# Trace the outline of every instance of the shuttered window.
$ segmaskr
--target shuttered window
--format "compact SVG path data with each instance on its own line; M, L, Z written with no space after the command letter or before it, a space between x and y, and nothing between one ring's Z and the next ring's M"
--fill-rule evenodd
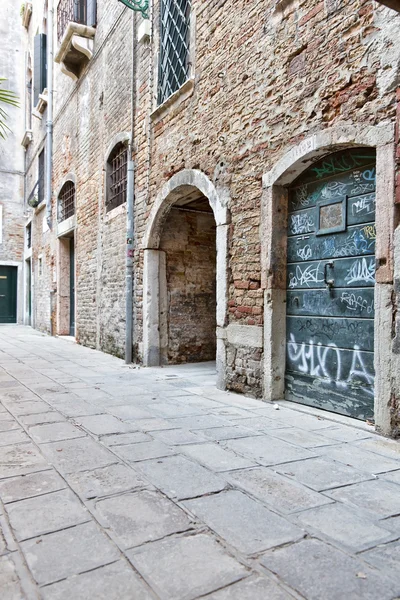
M190 22L191 0L160 0L160 53L159 74L158 101L160 105L163 102L183 85L189 77L189 52Z
M39 96L47 86L47 71L46 48L46 42L47 36L44 34L37 34L34 39L34 106L36 106L39 100Z

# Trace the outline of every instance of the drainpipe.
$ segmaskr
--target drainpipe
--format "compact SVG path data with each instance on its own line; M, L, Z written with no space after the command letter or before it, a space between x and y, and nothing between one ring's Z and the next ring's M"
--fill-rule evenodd
M131 88L131 131L128 149L127 180L127 219L126 242L126 326L125 349L125 364L132 364L133 334L133 297L134 293L133 276L134 254L134 187L135 183L134 178L134 163L132 159L134 139L135 104L136 98L135 94L136 72L136 16L133 12L132 19L133 30L132 35L133 40L132 47L133 58Z
M46 130L47 134L46 141L46 212L47 223L50 230L52 227L52 208L51 204L52 198L52 170L53 138L53 59L53 37L54 13L53 0L48 0L47 29L47 86L48 94L47 113Z

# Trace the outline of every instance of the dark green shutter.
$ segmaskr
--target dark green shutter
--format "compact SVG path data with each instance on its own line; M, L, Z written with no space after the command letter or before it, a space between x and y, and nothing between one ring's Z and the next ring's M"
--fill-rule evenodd
M47 86L47 71L46 48L46 40L47 36L44 34L37 34L34 39L34 106L36 106L39 100L39 96Z

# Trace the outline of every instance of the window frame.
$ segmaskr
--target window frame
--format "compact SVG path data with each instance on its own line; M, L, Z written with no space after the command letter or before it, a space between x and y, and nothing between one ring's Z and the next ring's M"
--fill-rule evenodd
M106 183L105 206L106 213L109 213L116 208L126 203L127 199L127 184L128 150L128 141L125 139L121 139L115 143L111 151L109 152L106 163ZM113 182L113 178L116 172L122 170L124 172L124 176L118 181ZM125 162L119 165L112 163L119 160L124 153L125 155ZM123 189L116 192L112 189L122 185Z
M75 182L71 179L67 179L63 184L58 194L57 199L57 221L59 224L64 222L71 217L75 216L76 212L76 187ZM67 204L67 211L64 204L65 200L68 200L69 204ZM72 213L70 208L71 204L73 208ZM72 203L69 201L72 197ZM64 215L67 213L67 216Z

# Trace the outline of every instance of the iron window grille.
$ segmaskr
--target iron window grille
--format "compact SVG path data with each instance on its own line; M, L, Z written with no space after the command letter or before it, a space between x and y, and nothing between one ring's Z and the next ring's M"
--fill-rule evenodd
M70 21L71 22L92 26L96 26L96 12L97 4L96 0L60 0L57 10L57 23L58 41L60 42Z
M190 63L189 62L190 22L191 0L160 0L160 57L159 70L158 103L162 103L182 86L188 80Z
M30 249L32 246L32 228L31 224L28 224L26 228L26 243L27 249Z
M67 181L62 188L59 195L58 202L58 222L62 222L69 218L75 214L75 184L71 181Z
M128 154L126 146L122 143L120 143L114 149L108 160L108 186L106 202L106 211L108 212L126 202L127 182L127 168Z
M38 158L38 201L39 205L44 199L45 193L45 154L43 149Z

